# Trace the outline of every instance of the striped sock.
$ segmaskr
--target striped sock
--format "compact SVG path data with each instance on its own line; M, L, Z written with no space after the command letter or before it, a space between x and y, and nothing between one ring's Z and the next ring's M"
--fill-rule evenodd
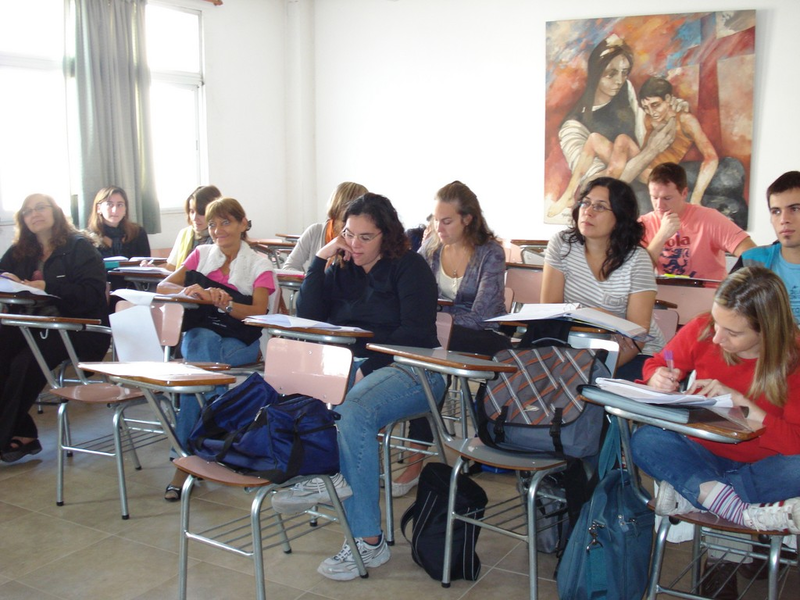
M732 487L723 483L717 482L715 486L702 503L709 511L719 516L739 525L744 525L743 512L747 505L736 493Z

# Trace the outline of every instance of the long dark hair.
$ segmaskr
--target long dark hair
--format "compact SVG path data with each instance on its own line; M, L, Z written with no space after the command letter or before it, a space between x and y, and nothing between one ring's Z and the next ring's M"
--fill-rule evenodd
M405 234L403 226L390 200L383 196L372 193L366 193L354 200L346 210L343 218L345 222L351 216L368 216L382 233L380 254L383 258L394 259L399 258L409 250L410 246L408 239Z
M87 230L99 237L100 245L104 246L103 239L105 235L103 228L104 221L98 210L98 206L109 199L113 194L118 194L123 198L126 208L125 216L121 220L118 227L122 229L124 233L122 241L126 243L137 238L141 227L129 218L130 210L130 204L126 192L121 188L117 186L108 186L98 191L94 199L87 226Z
M190 217L190 202L194 200L196 213L205 216L206 209L209 204L215 200L222 198L220 190L215 185L208 185L206 186L200 186L195 189L185 201L184 208L188 224L192 224Z
M563 234L571 249L573 244L585 245L585 238L581 233L578 227L578 218L582 202L595 187L605 187L608 191L611 208L616 221L615 225L611 232L606 257L601 268L601 275L605 280L618 268L623 264L636 248L640 246L645 231L643 224L639 222L639 213L638 202L632 188L625 182L609 177L598 177L587 183L580 194L572 210L572 226Z
M634 63L633 51L623 39L613 34L607 38L601 41L592 51L589 57L587 67L587 79L584 91L580 98L568 115L567 119L578 119L592 130L594 100L598 85L608 64L616 57L622 55L628 60L631 69ZM626 92L626 86L618 92L617 96ZM633 121L633 114L632 109L628 108L631 114L631 121Z
M46 202L51 208L54 223L51 234L51 248L58 248L65 244L70 235L76 233L75 229L65 216L62 210L57 204L53 198L47 195L36 193L26 197L21 208L15 215L15 236L13 242L13 256L15 260L20 261L27 259L38 259L42 257L44 250L37 237L25 224L22 212L29 200L33 203L40 201Z

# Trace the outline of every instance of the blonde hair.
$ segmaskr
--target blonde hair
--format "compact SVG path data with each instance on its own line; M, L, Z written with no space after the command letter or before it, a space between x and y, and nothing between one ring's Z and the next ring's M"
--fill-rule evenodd
M336 226L340 226L344 221L343 217L348 207L352 201L368 192L367 188L361 184L350 182L343 182L338 185L329 199L327 215L328 219L333 222Z
M717 305L733 311L745 319L753 330L760 334L759 351L753 379L747 395L752 399L764 394L771 404L781 407L786 403L788 392L788 376L798 367L798 327L794 320L788 294L782 280L772 270L755 266L741 269L728 276L717 290L714 301ZM739 362L738 357L722 350L726 364L733 365ZM701 338L707 338L711 333L711 323L701 334Z

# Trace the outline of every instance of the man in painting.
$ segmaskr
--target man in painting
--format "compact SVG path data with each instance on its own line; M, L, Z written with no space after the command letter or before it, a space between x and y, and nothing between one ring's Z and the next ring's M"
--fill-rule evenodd
M800 171L789 171L777 178L767 189L767 199L771 222L778 240L769 246L761 246L748 250L742 254L740 262L742 266L760 265L772 270L783 280L788 292L792 310L796 322L800 323Z
M663 163L653 168L648 178L648 188L654 210L642 216L641 220L645 227L643 242L658 270L659 275L667 274L714 280L723 280L727 274L725 252L738 256L755 245L747 233L715 209L688 203L688 184L685 170L677 163Z

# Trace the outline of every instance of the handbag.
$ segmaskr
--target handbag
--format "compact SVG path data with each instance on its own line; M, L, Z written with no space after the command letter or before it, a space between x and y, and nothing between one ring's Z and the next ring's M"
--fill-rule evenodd
M517 365L518 371L509 375L501 372L499 379L480 388L476 401L479 438L487 445L505 450L533 453L549 453L564 457L581 458L596 455L599 449L602 430L603 407L580 400L578 388L609 372L594 350L554 346L514 350L503 350L494 356L495 361Z
M401 529L404 537L411 543L412 559L435 580L441 580L443 575L447 509L452 468L442 463L429 463L423 468L419 480L415 502L406 510L401 519ZM480 573L481 563L476 551L476 546L481 528L462 521L455 521L453 527L452 554L450 579L476 580ZM478 519L482 518L488 499L484 490L476 483L463 474L459 474L455 508L456 513ZM412 537L409 541L406 530L408 522L412 522Z
M259 374L253 373L243 383L229 390L204 408L201 417L190 435L188 444L191 451L204 459L217 462L238 472L264 478L277 483L282 483L298 475L331 474L339 472L339 454L335 420L340 417L319 400L303 395L280 396Z
M611 600L641 600L648 582L649 563L655 517L637 493L627 471L617 466L621 461L619 424L612 418L601 453L598 471L600 479L590 500L584 505L570 537L558 568L557 581L559 597L563 600L593 600L603 598Z

